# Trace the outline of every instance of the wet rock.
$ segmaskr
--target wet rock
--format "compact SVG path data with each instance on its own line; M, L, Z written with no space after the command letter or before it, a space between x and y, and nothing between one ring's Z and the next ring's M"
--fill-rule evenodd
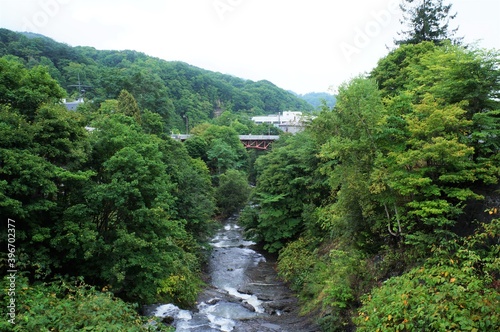
M278 300L263 303L263 306L266 312L270 314L275 314L278 312L285 313L289 313L293 311L297 306L296 300L291 298L286 299Z
M221 301L221 299L219 298L213 298L205 302L209 305L214 305Z
M237 289L238 292L243 294L252 295L254 294L252 290L247 286L243 286L245 287L241 287Z
M171 316L167 316L163 317L161 321L165 324L170 325L174 322L175 318Z
M191 312L167 305L163 306L161 312L154 312L155 316L162 317L165 324L179 328L178 324L182 324L180 330L193 332L200 331L288 332L315 332L320 330L310 317L300 315L300 309L294 295L279 278L276 271L276 256L263 255L259 253L259 249L243 239L240 228L229 221L214 239L214 250L206 256L209 260L205 269L207 286L197 299L198 304L197 311L194 307ZM153 311L150 307L148 312Z
M255 312L256 310L254 306L246 302L242 302L241 305L243 307L252 312Z
M265 302L267 301L271 301L276 300L276 296L275 296L272 294L270 294L260 293L256 295L258 299Z

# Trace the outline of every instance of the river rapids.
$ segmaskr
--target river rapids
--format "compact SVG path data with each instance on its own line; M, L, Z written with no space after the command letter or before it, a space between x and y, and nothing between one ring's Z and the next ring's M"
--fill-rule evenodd
M286 286L278 279L275 269L275 262L273 258L266 258L255 249L255 243L244 239L242 229L237 223L237 217L230 217L211 241L212 250L208 268L210 284L199 296L196 309L190 310L183 310L172 304L164 304L145 307L145 315L161 317L165 323L174 326L177 332L217 332L221 331L250 332L310 332L319 331L318 327L311 322L310 318L300 316L297 300Z

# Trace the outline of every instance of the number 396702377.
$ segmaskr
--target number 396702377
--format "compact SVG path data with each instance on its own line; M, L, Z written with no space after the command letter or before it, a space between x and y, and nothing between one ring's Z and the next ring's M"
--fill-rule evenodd
M16 239L15 226L15 220L11 219L8 219L7 239L8 245L8 265L10 269L15 269L16 265L16 259L15 252L16 251L15 244Z

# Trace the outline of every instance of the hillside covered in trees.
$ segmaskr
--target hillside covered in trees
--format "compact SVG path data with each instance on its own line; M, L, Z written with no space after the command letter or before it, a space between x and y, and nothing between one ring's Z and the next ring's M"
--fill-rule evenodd
M204 124L192 128L193 137L183 144L171 139L161 115L140 107L132 94L123 88L116 99L107 99L95 110L82 107L70 112L60 101L66 93L44 66L29 67L21 59L9 55L0 58L0 212L9 233L9 254L2 257L2 270L7 272L15 279L2 278L1 308L3 318L12 313L10 319L0 321L0 331L76 330L97 328L103 331L125 331L164 330L163 325L147 325L137 312L141 305L151 303L174 303L187 307L194 303L203 284L201 269L205 259L207 242L213 230L217 228L216 216L223 217L237 212L246 202L250 189L246 176L252 159L240 142L235 128L246 127L225 111L218 120L230 125ZM7 308L15 299L13 310ZM1 241L7 249L6 237Z
M355 78L340 87L336 107L324 109L305 132L280 140L269 153L256 161L257 183L251 205L242 212L242 221L249 233L269 250L279 253L278 273L300 294L304 312L317 313L325 331L453 331L493 331L500 326L499 306L500 248L500 122L498 53L467 49L459 45L423 43L400 46L382 59L369 75Z
M300 98L304 100L310 104L316 109L320 108L323 104L326 104L330 108L334 106L336 102L336 98L334 95L324 92L311 92L306 94L296 95Z
M38 65L45 66L50 74L67 93L68 97L74 99L80 97L79 84L83 86L86 100L91 100L96 110L106 99L116 99L123 88L129 91L136 99L139 107L160 114L169 130L185 130L186 117L191 127L207 121L224 111L252 115L276 113L288 110L301 111L310 111L314 108L305 101L267 81L255 82L198 68L182 62L169 62L135 51L102 51L89 47L71 47L40 35L29 33L18 33L0 28L0 56L8 55L15 56L23 60L27 67L31 68Z
M207 240L220 219L241 211L240 221L249 236L260 242L265 249L278 255L277 272L299 296L302 312L314 316L325 331L498 331L500 322L500 53L452 42L438 21L451 10L439 1L420 9L413 0L405 0L409 17L419 15L395 46L368 74L356 77L339 86L335 107L324 106L305 131L294 135L282 133L270 151L247 151L239 141L238 132L269 132L275 128L254 125L244 116L290 108L307 111L311 108L268 82L252 82L195 68L183 63L161 61L133 51L99 51L85 47L69 47L44 38L32 38L0 29L0 214L15 232L15 247L8 247L4 235L1 245L11 251L2 258L2 268L16 268L16 325L0 320L1 331L78 330L128 331L165 330L163 324L151 325L138 315L137 306L147 303L172 303L189 308L203 286L202 267L207 258ZM85 105L70 113L59 101L66 96L77 97L80 92L71 90L79 78L87 86ZM185 129L185 115L189 120L191 137L181 144L170 137L170 131ZM0 293L1 315L8 318L9 292ZM10 279L2 278L2 289L10 289ZM422 18L434 24L421 25Z
M165 330L163 325L149 326L139 314L141 305L152 303L173 303L186 307L193 305L203 284L202 267L206 260L206 247L212 231L218 227L217 219L233 214L243 207L251 190L247 178L259 153L246 151L238 139L238 134L278 133L276 128L252 123L248 116L284 109L312 110L311 106L267 82L252 82L196 68L180 62L171 63L131 51L100 51L84 47L73 48L41 36L27 36L0 29L0 213L15 244L2 259L2 266L20 271L15 276L15 287L11 287L7 278L2 278L2 289L12 290L1 293L2 316L6 317L11 299L15 299L15 316L0 322L1 331L76 330L95 327L107 331ZM79 96L85 90L85 103L69 112L60 100ZM170 138L171 131L184 131L187 125L193 136L183 144ZM7 247L6 236L1 241Z
M448 37L446 18L451 9L440 1L417 2L406 0L403 7L408 17L409 28L397 45L370 73L347 81L339 89L336 105L332 108L326 106L305 132L281 139L270 152L256 160L256 184L251 205L244 209L241 219L249 234L262 243L267 250L279 253L278 268L280 274L300 296L304 313L315 313L324 331L496 331L500 329L500 136L500 52L461 44Z

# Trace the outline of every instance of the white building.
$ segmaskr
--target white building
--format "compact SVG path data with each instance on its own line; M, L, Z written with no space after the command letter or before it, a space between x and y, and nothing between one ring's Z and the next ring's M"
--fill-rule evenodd
M83 98L79 97L76 101L69 102L65 99L62 100L62 102L68 110L73 111L75 111L80 104L84 103L84 102Z
M308 120L312 119L312 117L304 115L300 112L285 111L276 115L256 116L252 118L252 122L253 121L257 124L261 124L265 123L274 125L274 126L279 128L285 132L295 133L303 130L305 125Z

